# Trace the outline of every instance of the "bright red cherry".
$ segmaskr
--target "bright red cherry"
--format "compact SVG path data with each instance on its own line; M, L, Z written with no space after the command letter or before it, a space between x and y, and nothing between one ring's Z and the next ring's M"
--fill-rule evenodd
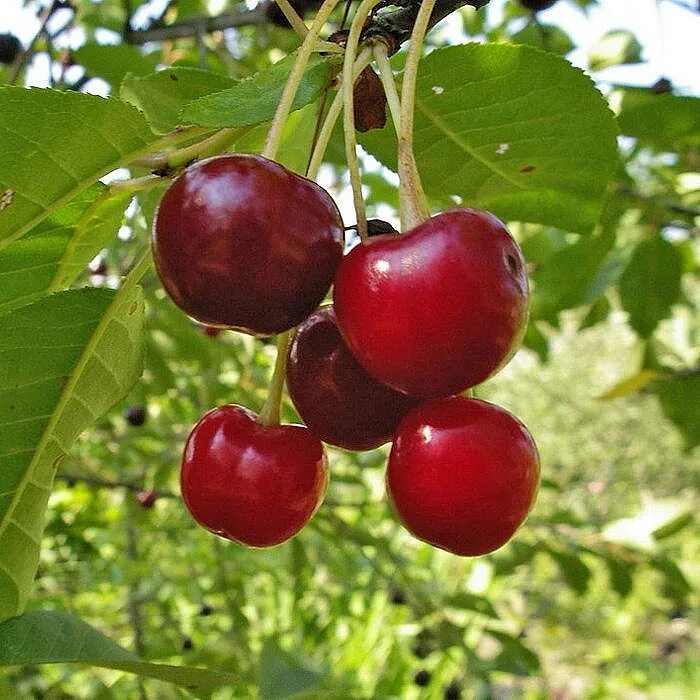
M286 541L302 529L312 517L323 499L327 483L327 465L322 443L306 427L298 425L261 425L252 411L237 405L225 405L213 409L204 415L190 433L183 456L181 474L181 491L186 507L197 522L214 533L251 547L269 547Z
M525 266L521 251L502 222L489 213L470 209L457 209L438 214L405 234L374 237L350 251L339 266L334 285L334 302L338 325L349 347L362 366L374 377L399 391L415 396L434 397L457 393L482 382L501 368L518 348L526 326L529 294Z
M488 402L459 396L431 400L409 412L398 427L390 454L386 478L388 495L401 523L417 538L457 555L474 556L491 552L506 543L525 519L534 503L539 483L539 457L534 441L524 425L506 410Z
M343 253L344 228L338 209L328 193L314 182L290 171L273 161L254 155L226 155L209 158L187 168L165 192L155 216L152 241L155 264L163 286L176 305L203 324L226 327L267 335L279 333L298 324L316 308L328 291Z
M407 411L417 403L416 399L397 392L368 375L349 351L338 329L332 304L317 310L298 327L289 348L286 377L289 394L304 423L324 442L350 450L369 450L389 441L399 421Z

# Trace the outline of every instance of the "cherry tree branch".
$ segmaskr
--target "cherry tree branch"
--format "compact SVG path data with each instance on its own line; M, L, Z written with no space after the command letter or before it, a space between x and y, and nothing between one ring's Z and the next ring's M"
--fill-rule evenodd
M176 22L166 26L153 26L147 29L135 30L127 27L124 38L127 43L138 45L165 40L198 36L202 34L242 26L263 24L268 22L266 11L267 3L262 2L252 9L248 9L242 4L232 11L215 16L199 16ZM390 37L396 49L409 38L421 4L420 0L395 0L396 9L377 12L369 19L364 31L364 36L379 35ZM453 12L468 5L478 10L487 5L490 0L437 0L428 25L429 29Z

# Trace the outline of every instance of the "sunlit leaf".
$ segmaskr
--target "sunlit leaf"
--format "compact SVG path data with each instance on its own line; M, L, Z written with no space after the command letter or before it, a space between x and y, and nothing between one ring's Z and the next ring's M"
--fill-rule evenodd
M118 293L102 289L82 289L55 294L0 317L0 619L21 613L27 598L37 566L45 511L55 471L78 435L122 397L136 380L141 370L141 338L144 307L139 287L125 287Z
M641 46L635 35L626 30L613 30L608 32L603 36L590 48L588 57L589 67L594 71L620 64L637 63L641 62Z
M203 126L222 127L248 126L269 120L273 117L283 91L286 80L295 57L289 56L268 69L240 82L228 89L201 98L184 107L181 113L183 123ZM314 101L329 84L333 73L337 71L339 64L337 57L325 58L315 57L309 63L293 102L293 109L298 109Z
M618 398L631 395L639 392L660 376L656 370L648 369L644 369L620 381L598 397L605 400Z
M15 240L108 172L119 166L146 146L154 138L143 116L133 107L115 99L106 99L92 95L46 89L30 89L0 86L0 248Z
M603 193L617 161L616 128L611 111L588 77L559 57L529 47L500 44L469 44L438 49L429 54L421 63L418 75L414 136L416 158L426 192L447 201L452 196L460 197L464 205L486 208L502 218L542 223L585 234L591 231L601 210ZM396 170L396 140L392 125L370 132L361 137L361 143L390 167Z

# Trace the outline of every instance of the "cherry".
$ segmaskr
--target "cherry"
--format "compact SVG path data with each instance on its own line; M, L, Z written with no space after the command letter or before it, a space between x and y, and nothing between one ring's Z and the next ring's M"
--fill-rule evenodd
M541 11L549 8L553 6L557 0L519 0L519 3L525 8L535 12Z
M390 440L398 422L417 401L380 383L366 373L348 349L338 329L332 304L317 310L298 327L289 348L286 379L289 394L304 423L324 442L350 450L365 450L372 449Z
M125 420L131 425L137 427L141 426L145 423L147 415L145 407L139 406L130 406L125 412Z
M219 336L222 332L222 328L215 326L205 325L201 327L203 332L206 336L214 338Z
M425 669L419 669L414 676L413 680L414 684L420 687L424 687L428 686L431 680L431 676L430 672Z
M525 519L535 500L539 479L539 458L534 441L522 423L506 410L485 401L458 396L431 400L412 410L399 424L390 454L386 478L389 498L402 524L417 538L458 555L473 556L491 552L506 543Z
M0 36L0 63L6 64L10 64L14 62L21 50L22 46L18 38L14 35L10 33L2 33Z
M181 474L181 492L186 506L195 520L209 530L221 536L251 547L268 547L284 542L304 527L320 505L327 483L327 466L322 444L306 427L298 425L261 425L252 411L237 405L224 405L211 410L203 416L190 433L183 456Z
M344 228L338 209L328 193L317 184L259 155L224 155L210 158L192 165L176 178L162 198L155 216L152 240L155 265L163 286L176 305L192 317L206 325L228 327L259 334L275 334L297 325L317 307L329 289L343 251Z
M151 489L147 490L143 490L137 493L136 499L140 506L149 509L153 507L157 499L157 495L156 491Z
M374 237L350 251L339 266L334 287L334 302L338 325L351 351L368 373L397 390L414 396L435 397L456 393L482 382L501 368L517 350L526 327L528 302L527 276L521 251L503 224L490 213L469 209L456 209L436 215L405 234Z
M445 688L443 696L444 700L459 700L462 696L462 690L461 685L458 680L453 680Z

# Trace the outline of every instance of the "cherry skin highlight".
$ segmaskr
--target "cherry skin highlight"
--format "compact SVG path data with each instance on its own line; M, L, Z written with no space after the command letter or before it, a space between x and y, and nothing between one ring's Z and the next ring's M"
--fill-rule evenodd
M506 410L488 402L459 396L431 400L412 410L400 423L391 449L386 476L387 493L399 519L406 529L419 539L460 556L477 556L496 550L508 541L525 519L534 504L539 484L539 457L534 441L524 425Z
M317 310L297 328L289 349L286 374L288 392L300 416L312 432L325 442L345 449L358 451L372 449L390 440L398 423L405 413L416 404L417 400L395 391L368 375L349 351L338 329L332 304Z
M297 325L317 307L329 289L343 252L344 229L338 209L328 193L314 182L292 172L272 161L256 155L226 155L213 157L194 164L177 177L163 196L155 216L152 238L153 254L157 272L167 293L184 312L205 325L225 327L265 335L276 334Z
M270 547L284 542L300 531L312 517L322 501L327 484L327 463L322 444L306 427L298 425L265 426L258 423L254 412L237 405L225 405L213 409L204 415L192 430L185 447L181 471L181 491L186 507L197 522L214 533L250 547Z
M458 393L487 379L507 363L519 346L526 327L529 295L524 259L518 246L502 223L490 213L469 209L457 209L438 214L405 234L374 237L350 251L338 268L334 285L334 304L338 325L350 349L366 371L380 381L406 394L428 398Z

